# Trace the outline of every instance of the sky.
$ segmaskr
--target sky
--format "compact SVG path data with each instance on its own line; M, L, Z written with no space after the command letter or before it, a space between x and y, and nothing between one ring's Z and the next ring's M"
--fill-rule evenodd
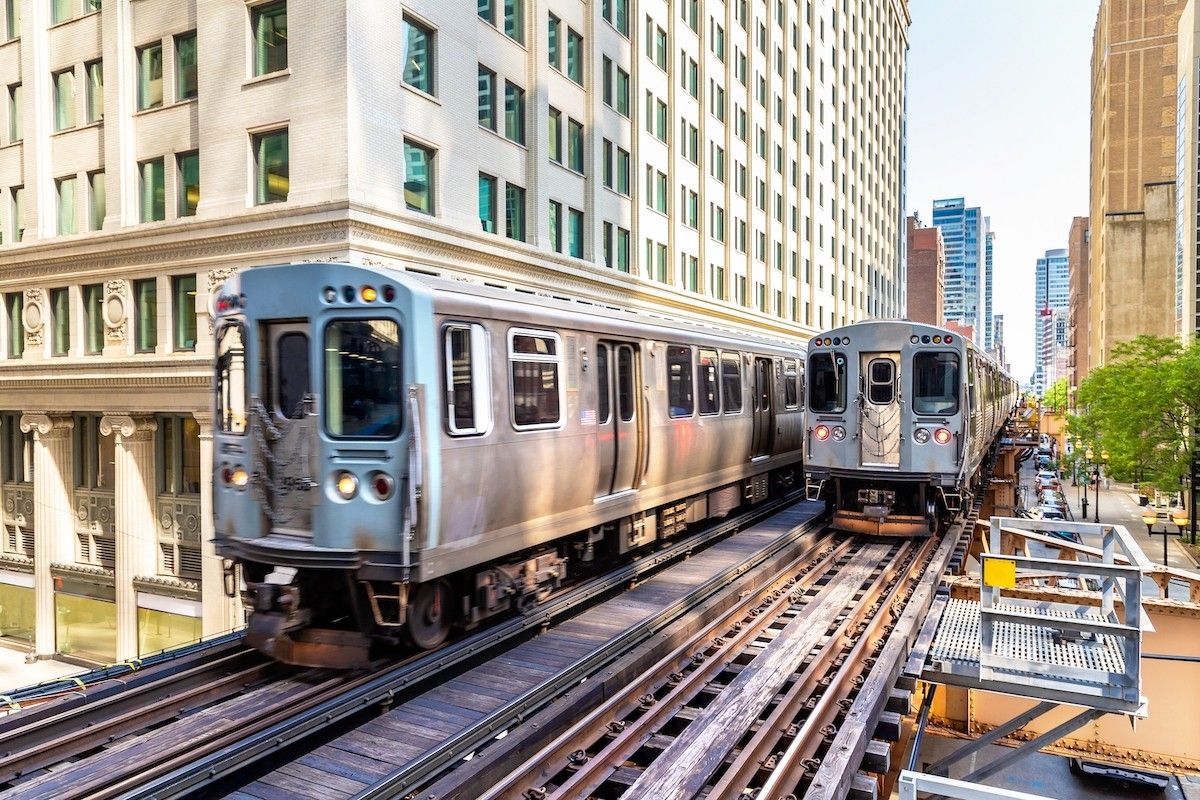
M969 206L980 206L995 233L993 311L1004 315L1006 356L1018 381L1027 382L1033 371L1035 261L1050 249L1065 248L1073 216L1087 216L1090 130L1090 62L1093 31L1099 0L910 0L911 22L907 68L907 213L918 212L925 226L930 224L933 199L964 196Z

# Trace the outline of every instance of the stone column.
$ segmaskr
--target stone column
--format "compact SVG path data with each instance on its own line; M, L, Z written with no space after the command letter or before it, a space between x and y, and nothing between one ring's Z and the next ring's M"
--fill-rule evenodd
M223 560L216 552L214 544L213 475L213 441L212 414L207 412L194 412L193 416L199 424L201 489L201 548L202 562L201 585L202 617L202 635L209 636L225 632L241 625L240 612L240 600L226 596Z
M53 415L42 413L26 413L21 418L21 431L34 433L34 464L35 532L34 577L36 620L35 653L42 658L56 653L54 587L50 569L51 563L72 563L74 559L74 519L72 511L73 451L71 437L73 421L69 415Z
M116 546L115 587L117 628L116 659L121 660L138 657L137 601L133 580L135 576L157 575L155 552L157 524L155 511L156 483L155 440L156 420L149 416L134 416L106 413L100 423L100 434L115 436L115 524Z

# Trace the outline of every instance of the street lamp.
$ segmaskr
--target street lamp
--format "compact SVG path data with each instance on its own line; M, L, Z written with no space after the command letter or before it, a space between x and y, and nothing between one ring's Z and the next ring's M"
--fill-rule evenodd
M1091 447L1087 447L1084 452L1083 475L1084 479L1083 490L1083 500L1081 505L1082 509L1083 521L1086 522L1088 511L1088 495L1091 470L1091 463L1094 457L1094 453Z
M1155 531L1155 527L1159 524L1158 513L1154 507L1149 507L1141 513L1142 521L1146 524L1149 535L1163 535L1163 557L1162 564L1168 567L1168 536L1182 536L1183 529L1188 525L1189 519L1187 510L1179 508L1172 510L1168 518L1162 521L1161 531Z
M1102 467L1107 464L1109 455L1107 450L1101 450L1100 456L1100 460L1094 468L1094 472L1096 484L1096 493L1094 507L1094 523L1099 523L1099 494L1101 474Z

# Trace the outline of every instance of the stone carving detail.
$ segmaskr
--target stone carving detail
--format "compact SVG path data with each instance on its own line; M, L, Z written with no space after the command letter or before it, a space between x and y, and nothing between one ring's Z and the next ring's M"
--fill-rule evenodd
M157 422L155 418L150 416L138 416L115 414L105 414L100 421L100 433L105 436L119 434L122 441L126 442L151 440L157 428Z
M208 292L210 296L216 293L223 283L238 272L237 267L223 267L211 270L207 274L208 288Z
M39 440L64 439L70 436L74 423L72 417L68 415L53 415L44 413L32 412L22 415L20 422L21 431L25 433L34 432Z
M125 342L128 329L128 313L127 282L121 278L106 281L104 293L103 318L105 325L105 339L107 344L120 344Z
M43 290L39 288L26 288L22 315L25 332L26 347L40 348L44 341L44 324L45 318L43 296Z

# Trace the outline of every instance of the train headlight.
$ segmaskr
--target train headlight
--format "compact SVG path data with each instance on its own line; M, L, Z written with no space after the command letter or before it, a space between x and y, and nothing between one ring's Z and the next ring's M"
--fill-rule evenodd
M846 431L844 427L840 426L834 426L832 430L832 437L835 441L842 442L846 437Z
M824 424L816 426L814 430L814 434L818 440L823 441L827 440L830 435L830 428Z
M914 440L919 444L927 444L930 438L930 434L928 430L924 428L915 428L913 435Z
M245 488L248 484L249 476L246 470L242 466L237 466L231 471L229 483L239 489Z
M942 428L937 428L933 435L936 442L941 445L946 445L951 441L952 435L948 429Z
M392 496L395 486L394 480L388 475L382 472L375 472L370 479L370 485L376 497L380 500L387 500Z
M334 475L334 487L338 495L345 500L349 500L355 497L358 491L358 479L351 473L343 471Z

